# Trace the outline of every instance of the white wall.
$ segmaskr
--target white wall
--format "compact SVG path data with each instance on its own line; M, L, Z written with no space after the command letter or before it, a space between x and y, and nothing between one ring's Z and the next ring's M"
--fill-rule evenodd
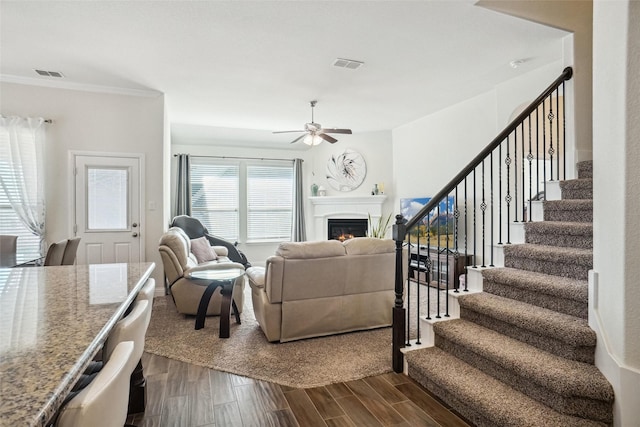
M156 262L156 268L153 274L158 287L162 287L162 264L157 248L162 229L162 207L164 203L161 178L163 174L164 95L145 97L99 93L7 83L2 82L0 86L2 97L1 113L6 116L13 115L39 117L54 120L47 128L46 167L46 191L47 195L46 240L51 242L67 238L73 234L69 227L70 187L71 173L68 166L68 157L71 150L83 151L144 153L146 161L145 170L145 207L149 206L149 201L154 201L157 207L153 212L147 209L142 219L146 223L144 240L146 261Z
M370 194L373 184L384 182L388 189L392 181L392 164L391 135L388 131L360 133L354 131L354 135L338 135L339 141L334 144L324 143L305 150L294 149L253 148L229 146L229 141L220 141L212 140L208 143L190 144L188 140L173 139L171 149L173 154L178 153L188 153L192 155L206 155L288 159L303 158L304 184L306 197L310 196L310 187L313 182L326 188L328 195L338 196L361 195ZM342 193L331 188L327 182L325 172L327 162L331 155L342 153L346 149L352 149L362 154L367 166L367 175L362 185L352 192ZM239 247L247 256L253 265L263 265L267 257L273 255L279 242L272 243L240 243ZM305 205L305 212L307 236L311 241L315 235L312 205L308 199ZM382 209L385 214L392 212L391 201ZM172 188L172 207L174 189ZM174 176L170 182L175 182Z
M640 90L640 60L637 53L640 48L640 2L621 0L614 2L595 0L593 37L594 65L593 73L594 95L593 153L594 158L594 273L590 279L590 325L598 334L596 364L613 385L616 395L614 406L616 426L637 425L640 415L640 395L637 388L640 383L640 265L637 260L640 255L640 200L637 193L640 186L640 105L638 97Z

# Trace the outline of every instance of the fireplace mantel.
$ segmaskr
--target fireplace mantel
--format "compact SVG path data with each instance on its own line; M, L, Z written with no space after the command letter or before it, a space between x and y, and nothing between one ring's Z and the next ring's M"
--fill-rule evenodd
M365 195L361 196L326 196L308 197L313 207L314 225L314 234L316 240L326 240L327 236L327 220L330 218L367 218L370 216L374 223L380 219L382 215L382 205L388 197L385 195Z

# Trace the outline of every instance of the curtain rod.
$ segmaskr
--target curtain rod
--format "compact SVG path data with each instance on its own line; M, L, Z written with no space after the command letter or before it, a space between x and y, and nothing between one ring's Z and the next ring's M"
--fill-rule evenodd
M289 161L293 162L295 160L293 159L270 158L247 157L227 156L198 155L190 155L190 157L211 158L229 159L252 160L264 160L285 161ZM177 153L179 154L175 154L172 156L176 157L182 153Z
M43 119L44 123L51 124L53 123L53 120L51 119ZM4 118L8 118L4 116L2 116L4 115L0 115L0 117Z

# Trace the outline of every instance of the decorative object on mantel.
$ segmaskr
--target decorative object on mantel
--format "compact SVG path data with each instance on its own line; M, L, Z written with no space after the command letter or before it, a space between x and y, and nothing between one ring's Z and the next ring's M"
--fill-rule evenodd
M318 187L318 196L326 196L326 190L323 186L319 186L321 187Z
M327 179L331 187L339 191L346 192L354 190L362 184L366 175L366 164L364 159L361 154L351 149L347 149L342 153L336 156L332 155L329 159L327 165Z
M313 183L311 186L311 195L312 197L316 197L318 194L319 187L318 186L316 183Z

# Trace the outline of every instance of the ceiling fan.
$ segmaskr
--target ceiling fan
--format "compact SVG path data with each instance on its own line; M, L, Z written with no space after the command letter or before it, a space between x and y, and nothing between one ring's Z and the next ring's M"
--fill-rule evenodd
M323 140L332 143L337 142L337 139L327 134L335 133L333 134L352 134L351 129L324 128L318 123L314 123L314 109L318 101L315 100L310 101L311 109L311 123L306 123L303 130L280 131L276 131L272 133L284 133L303 132L305 133L295 139L290 143L295 143L302 139L303 142L308 145L319 145Z

